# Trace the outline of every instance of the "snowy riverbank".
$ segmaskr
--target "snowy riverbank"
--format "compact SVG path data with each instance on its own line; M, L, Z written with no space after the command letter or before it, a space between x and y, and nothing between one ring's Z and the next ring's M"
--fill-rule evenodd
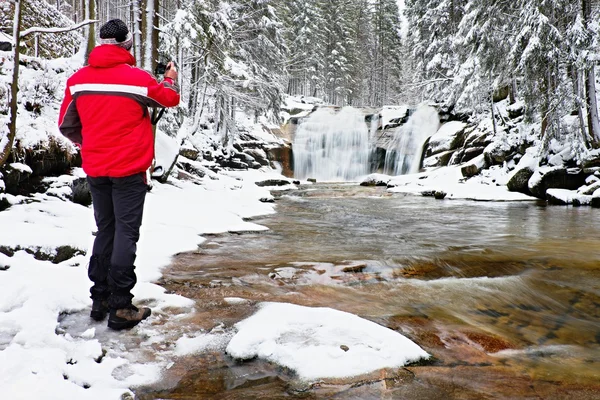
M122 353L118 345L111 349L109 343L102 343L94 337L96 329L104 329L105 323L97 324L90 319L88 329L78 337L57 333L58 320L61 314L81 313L87 316L91 305L87 272L88 256L79 255L57 264L36 259L31 253L52 255L56 247L67 246L86 252L93 242L93 209L38 193L30 198L8 196L10 202L21 202L0 213L0 242L5 249L20 249L10 257L0 253L0 370L0 398L81 398L116 399L131 386L157 379L165 365L160 363L138 364L132 363L127 374L115 374L115 368L123 369L135 355ZM153 309L152 319L143 327L126 335L140 335L146 338L147 345L157 339L153 325L170 316L172 309L192 310L193 302L180 296L165 294L163 289L152 282L161 276L160 269L168 265L171 256L178 252L195 250L204 239L198 235L205 233L260 230L265 228L243 220L249 217L274 212L272 204L260 202L259 198L270 196L267 190L256 186L253 179L240 180L222 175L218 181L208 181L202 186L181 182L170 184L156 184L147 199L137 262L138 283L134 291L135 301L149 304ZM105 350L106 354L101 363L95 362ZM265 180L269 174L260 174Z
M88 249L92 245L94 226L92 209L44 193L26 197L5 195L13 206L0 213L0 242L8 255L0 254L0 398L21 399L119 399L133 387L154 382L172 365L175 358L216 346L241 359L258 355L296 370L301 378L352 376L387 367L397 367L428 356L420 347L396 332L357 317L331 309L315 309L283 304L273 312L274 305L265 305L255 318L233 327L215 327L214 332L193 332L188 335L168 332L169 321L179 320L193 313L195 303L183 297L167 293L155 283L175 253L194 250L205 240L201 234L263 230L267 228L244 220L251 217L275 212L275 206L263 199L272 197L267 188L259 187L254 182L282 177L272 170L221 173L218 180L207 179L200 185L174 180L167 184L155 184L147 199L137 261L138 283L134 290L134 302L149 305L154 310L151 318L129 332L112 332L105 327L105 322L97 323L90 319L89 281L87 277ZM281 332L294 332L293 337L301 338L314 331L314 316L325 321L308 357L294 341L282 342L278 336ZM58 260L55 249L67 246L78 255L56 264L42 259ZM270 329L271 335L257 335L256 317L264 330ZM340 340L358 351L347 353L340 349ZM317 371L310 368L315 362L323 367ZM347 328L349 318L354 318L353 329ZM392 355L389 348L396 348Z
M201 163L182 158L187 171L178 170L184 181L170 176L168 185L156 183L147 197L136 265L138 283L134 289L135 303L151 306L152 317L129 332L112 332L106 328L106 322L97 323L88 318L91 305L87 267L95 228L92 207L71 202L74 180L85 176L79 167L60 177L45 177L26 161L41 153L41 163L48 163L44 155L52 147L70 164L76 153L74 147L57 133L56 120L64 81L79 65L77 58L46 61L26 57L27 64L19 77L21 87L16 139L20 145L15 154L20 162L10 162L11 176L0 176L0 282L0 399L119 399L132 388L157 381L175 358L216 346L223 349L235 338L237 344L228 350L243 358L258 353L273 340L279 341L276 332L292 329L299 341L314 327L310 324L280 326L277 312L268 319L274 333L268 338L257 340L251 322L234 327L215 327L211 332L183 332L169 329L173 322L193 315L194 301L167 292L155 283L175 253L196 250L205 239L200 235L212 233L258 231L267 228L247 221L251 217L276 212L269 188L257 186L254 182L284 178L270 167L239 172L218 168L211 160ZM329 322L315 347L320 358L303 358L301 351L283 361L281 355L297 347L296 343L285 343L272 355L299 373L299 377L314 378L306 374L312 363L331 366L320 371L319 375L359 374L385 367L396 367L428 355L398 333L365 320L353 330L341 329L348 317L330 309L312 310L283 304L283 314L300 317L316 313ZM188 147L203 150L212 160L224 155L206 135L187 135ZM239 114L238 122L260 141L270 142L276 139L265 132L264 127ZM177 139L164 144L159 134L157 148L172 154L164 160L157 154L159 165L168 165L180 146L169 146L186 137L185 125ZM20 196L9 194L8 182L21 193L31 192L20 186L31 174L43 180L33 195ZM393 356L384 354L378 344L382 334L387 346L397 346ZM36 87L26 82L38 83L46 89L47 97L38 100ZM344 353L338 342L343 339L346 345L364 351ZM39 110L34 113L25 108L24 102L36 100ZM342 330L348 333L348 337L331 334ZM8 58L1 68L11 68Z

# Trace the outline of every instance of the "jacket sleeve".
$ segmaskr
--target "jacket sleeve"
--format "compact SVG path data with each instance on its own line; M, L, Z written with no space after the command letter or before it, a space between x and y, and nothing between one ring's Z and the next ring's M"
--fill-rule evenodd
M58 124L61 133L70 140L76 144L81 145L82 141L82 137L81 130L82 126L75 102L70 92L68 81L65 94L60 110Z
M147 106L152 107L174 107L178 105L180 101L179 86L170 78L165 78L161 83L157 82L149 73L150 80L148 83L148 102Z

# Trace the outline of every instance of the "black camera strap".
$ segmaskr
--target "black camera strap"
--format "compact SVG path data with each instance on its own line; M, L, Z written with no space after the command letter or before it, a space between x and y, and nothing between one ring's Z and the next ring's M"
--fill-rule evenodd
M165 111L165 108L161 108L159 112L157 108L154 108L151 117L151 121L152 125L156 125L163 115Z

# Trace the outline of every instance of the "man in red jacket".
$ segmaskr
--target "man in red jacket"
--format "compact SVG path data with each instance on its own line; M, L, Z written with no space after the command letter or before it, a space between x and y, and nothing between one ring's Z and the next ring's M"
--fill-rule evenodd
M91 291L92 304L91 317L98 321L103 320L109 312L108 326L116 330L130 328L149 316L152 311L148 308L136 308L133 304L131 291L137 281L134 264L147 187L145 171L150 167L154 156L154 139L148 107L173 107L178 105L180 100L177 83L177 72L172 63L168 63L163 82L159 83L152 75L136 67L134 58L130 52L132 45L132 36L124 22L114 18L100 28L100 45L93 49L89 57L89 65L82 68L69 78L59 116L59 128L62 133L81 148L82 163L91 191L97 230L89 266L88 275L93 284Z

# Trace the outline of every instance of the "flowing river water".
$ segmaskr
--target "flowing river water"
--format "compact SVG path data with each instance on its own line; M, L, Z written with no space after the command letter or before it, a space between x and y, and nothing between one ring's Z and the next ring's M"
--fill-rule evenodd
M160 383L135 390L139 399L278 399L282 398L399 399L600 399L600 214L593 208L554 207L534 202L479 202L451 200L387 193L384 188L362 187L355 184L318 184L276 194L276 214L254 219L269 231L210 236L197 252L178 255L160 283L169 290L197 300L197 313L180 323L188 331L226 329L254 312L258 302L271 301L330 307L353 313L404 334L434 356L431 361L397 370L387 370L353 381L326 381L311 386L298 383L291 372L259 360L235 362L217 348L177 359ZM246 303L232 304L223 300L231 296L250 300Z

